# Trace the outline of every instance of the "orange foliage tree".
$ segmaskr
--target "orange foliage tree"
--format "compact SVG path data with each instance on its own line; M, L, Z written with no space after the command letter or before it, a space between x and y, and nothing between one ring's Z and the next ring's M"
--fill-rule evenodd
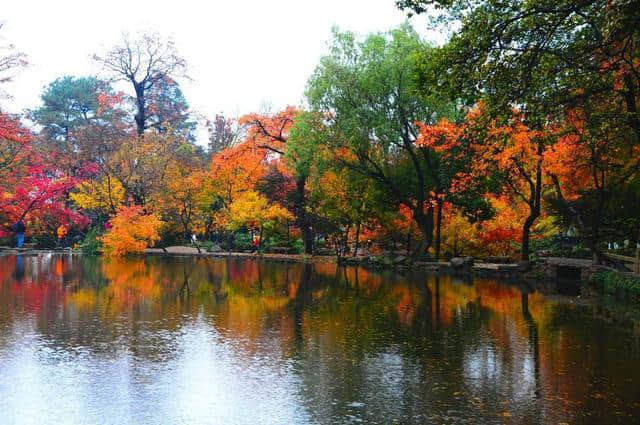
M597 101L568 110L564 119L554 125L552 130L557 142L545 154L545 161L554 191L550 198L565 220L575 225L598 261L615 262L608 258L600 245L603 235L610 239L615 237L626 216L631 224L620 239L640 240L640 221L636 214L624 215L638 207L638 179L640 175L640 141L628 129L628 120L612 117L610 110L615 109L616 105Z
M227 230L230 219L230 207L236 199L240 197L246 192L252 190L264 176L266 172L266 151L248 142L244 142L236 146L222 150L213 155L209 174L209 182L204 189L210 202L209 214L205 221L206 233L213 229L220 230Z
M498 192L508 195L508 198L502 197L502 202L509 198L516 203L523 203L528 208L528 213L521 222L521 235L517 239L521 244L521 260L528 260L530 255L530 237L532 227L540 216L542 211L542 195L545 184L544 163L543 158L548 145L548 134L542 131L531 129L526 125L524 113L514 109L511 115L503 123L485 116L485 105L481 102L469 116L469 132L474 136L473 151L478 160L473 162L472 175L477 176L493 175L498 184ZM507 226L503 226L498 239L505 237L512 233L511 229L512 223ZM500 219L496 221L506 224L505 220ZM513 215L511 219L516 219L518 215ZM497 204L494 199L491 204ZM500 215L502 210L496 213Z
M142 253L148 247L152 245L161 238L159 232L163 222L154 214L145 214L144 210L141 206L135 205L130 206L122 206L118 209L117 214L109 221L110 229L102 236L101 240L105 253L110 256L121 256L133 253Z
M289 133L296 117L301 112L297 107L289 106L282 111L272 114L249 114L239 118L239 123L247 127L247 142L266 151L279 158L286 154L289 140ZM313 230L311 217L307 210L307 195L306 186L309 175L305 173L296 173L292 169L290 174L294 174L295 182L295 189L293 203L293 207L296 223L301 232L304 245L305 254L313 254Z

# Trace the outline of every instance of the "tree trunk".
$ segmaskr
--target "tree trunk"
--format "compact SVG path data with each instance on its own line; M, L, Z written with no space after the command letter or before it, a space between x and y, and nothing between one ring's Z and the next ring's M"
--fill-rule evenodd
M347 225L347 226L343 236L341 254L342 257L346 257L346 256L348 252L348 237L350 230L351 224Z
M308 255L313 255L314 242L314 238L313 231L310 226L303 226L302 230L301 228L303 239L304 249L304 253Z
M296 181L296 187L294 203L294 212L296 216L296 221L302 235L304 246L304 254L313 255L314 235L313 230L309 222L309 217L305 210L306 202L305 191L306 177L299 177Z
M414 219L420 230L422 237L421 241L414 253L414 257L425 254L428 249L431 245L433 241L434 214L434 210L431 205L428 209L426 214L420 209L414 209Z
M603 256L594 248L598 247L600 241L601 215L598 211L603 211L605 206L606 200L604 191L601 186L598 190L598 197L596 211L592 215L592 228L591 241L593 256L593 264L600 264L605 259L601 257ZM601 184L604 185L604 180Z
M539 215L537 214L534 215L534 212L530 212L532 213L528 216L523 225L522 241L522 245L521 260L525 261L529 260L530 254L530 229L533 224Z
M145 109L146 103L144 89L144 83L138 83L133 81L134 88L136 93L136 107L137 111L134 117L136 124L137 135L142 136L144 132L146 119L146 113Z
M442 214L442 210L443 202L440 198L437 201L437 206L436 229L435 252L436 261L440 261L441 245L441 232Z
M227 238L227 244L228 252L231 253L233 249L234 236L233 232L230 232Z
M353 253L353 258L357 257L357 253L359 248L359 240L361 225L359 221L357 224L355 238L355 245Z
M542 157L544 145L542 139L538 143L537 153L539 158L537 163L535 187L529 202L530 213L523 225L521 261L528 261L530 256L530 229L540 215L541 205L542 179Z

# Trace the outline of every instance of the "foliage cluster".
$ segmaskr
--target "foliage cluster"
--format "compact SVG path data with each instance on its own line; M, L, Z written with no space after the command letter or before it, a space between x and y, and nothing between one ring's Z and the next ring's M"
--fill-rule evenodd
M611 271L602 271L592 275L592 282L597 290L606 294L620 296L638 301L640 301L640 278Z
M119 208L115 216L109 220L109 230L100 238L105 254L113 256L121 256L133 253L142 253L147 247L152 246L156 241L160 239L160 229L162 225L162 221L154 214L145 214L143 208L139 206L134 205L132 206L123 206Z

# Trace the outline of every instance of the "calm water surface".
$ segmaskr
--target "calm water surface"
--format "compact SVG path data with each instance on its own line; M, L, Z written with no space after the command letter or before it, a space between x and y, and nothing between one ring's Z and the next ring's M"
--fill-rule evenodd
M590 300L542 294L520 286L480 279L470 284L450 278L418 274L377 273L327 264L278 264L247 260L164 258L113 260L46 254L36 256L0 257L0 424L301 424L400 423L627 424L640 423L640 329L637 311L612 308Z

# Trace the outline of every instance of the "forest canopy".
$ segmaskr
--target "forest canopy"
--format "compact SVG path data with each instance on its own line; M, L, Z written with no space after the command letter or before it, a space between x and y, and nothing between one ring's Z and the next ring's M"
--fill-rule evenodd
M198 248L347 255L401 252L416 258L440 259L464 255L528 260L539 255L594 256L598 262L612 262L607 252L632 253L640 241L640 73L638 1L529 1L401 0L397 6L411 14L429 13L432 27L451 34L441 46L428 43L408 23L381 33L359 34L334 28L327 50L308 79L304 104L230 117L220 114L204 120L192 110L178 82L188 79L188 64L172 40L159 35L125 36L114 47L93 54L98 75L61 75L43 89L40 105L21 116L0 111L0 236L10 245L15 222L24 221L29 243L47 248L56 244L56 234L66 234L64 243L84 250L117 255L197 241ZM0 87L28 62L26 56L13 48L0 51ZM198 120L209 130L208 144L195 142Z

